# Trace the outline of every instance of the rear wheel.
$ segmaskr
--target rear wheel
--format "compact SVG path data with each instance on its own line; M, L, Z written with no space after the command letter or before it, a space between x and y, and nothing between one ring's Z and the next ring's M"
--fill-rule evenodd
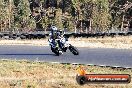
M71 45L70 44L69 49L74 55L79 55L79 52L77 48Z
M58 57L60 54L58 48L53 48L51 47L52 52L56 54Z
M67 48L68 47L66 47L62 48L63 51L66 52Z

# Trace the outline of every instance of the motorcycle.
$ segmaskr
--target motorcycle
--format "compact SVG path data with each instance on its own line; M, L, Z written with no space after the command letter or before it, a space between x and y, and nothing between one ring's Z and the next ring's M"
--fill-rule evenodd
M55 42L53 45L52 40L49 39L49 44L51 48L51 51L57 55L58 56L62 54L64 53L62 52L66 52L68 48L70 51L71 52L75 55L79 55L79 52L77 48L65 41L69 41L68 40L64 38L59 38L61 39L56 39L54 40ZM64 44L64 42L65 42L65 43Z

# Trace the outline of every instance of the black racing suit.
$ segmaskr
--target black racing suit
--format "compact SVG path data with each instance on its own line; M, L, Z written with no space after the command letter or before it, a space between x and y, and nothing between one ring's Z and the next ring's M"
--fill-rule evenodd
M62 36L61 36L60 32L56 31L56 32L51 31L50 35L49 33L50 37L49 42L52 43L53 46L51 47L55 48L57 44L56 41L56 39L60 39L58 41L60 49L61 48L62 48L64 44L61 42L61 40Z

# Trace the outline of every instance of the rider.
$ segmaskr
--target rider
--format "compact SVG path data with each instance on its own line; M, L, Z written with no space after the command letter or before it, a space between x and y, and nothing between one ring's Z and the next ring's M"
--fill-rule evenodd
M62 34L63 34L63 31L62 30L58 30L56 26L52 26L50 27L51 31L49 35L50 35L50 39L49 39L49 42L51 42L55 48L56 47L56 42L55 41L56 39L59 39L62 40L62 41L59 42L60 43L59 45L62 45L63 46L65 44L66 41L65 41L65 39L64 39ZM60 48L62 48L61 46ZM63 40L62 40L63 39Z

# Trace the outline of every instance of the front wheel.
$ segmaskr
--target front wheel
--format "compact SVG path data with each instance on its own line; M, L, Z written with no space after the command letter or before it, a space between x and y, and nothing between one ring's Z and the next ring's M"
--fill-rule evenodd
M79 52L77 48L71 45L70 44L69 49L74 55L79 55Z

